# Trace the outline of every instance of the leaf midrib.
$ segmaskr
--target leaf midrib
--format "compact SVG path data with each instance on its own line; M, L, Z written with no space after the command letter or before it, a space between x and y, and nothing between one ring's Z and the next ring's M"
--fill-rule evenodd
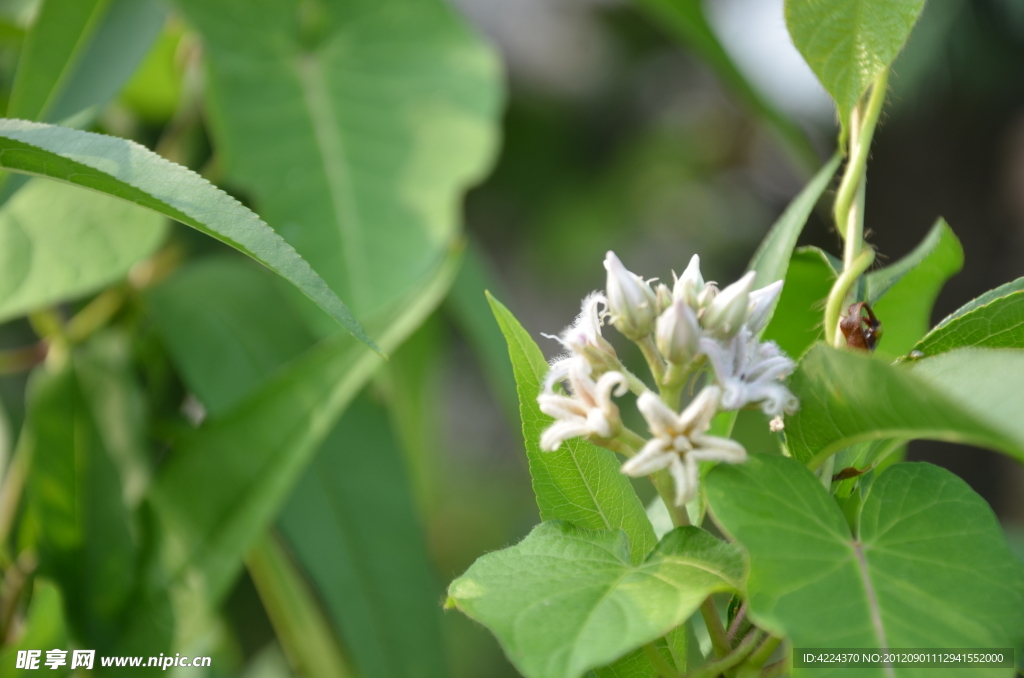
M297 76L317 143L317 148L326 179L336 227L341 240L353 307L364 308L368 298L365 248L361 235L365 227L356 208L356 200L345 142L339 129L338 117L333 105L325 74L321 65L322 53L307 53L299 56L294 63Z

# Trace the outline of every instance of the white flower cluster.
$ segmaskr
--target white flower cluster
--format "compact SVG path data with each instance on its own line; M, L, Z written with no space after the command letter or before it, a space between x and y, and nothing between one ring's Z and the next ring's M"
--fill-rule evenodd
M703 281L696 254L672 288L652 284L627 270L613 252L608 252L604 264L607 271L606 293L594 292L583 300L581 314L556 338L567 351L552 362L538 400L541 410L556 420L541 436L541 449L553 451L569 438L584 437L604 444L622 436L623 426L614 398L632 389L638 396L637 405L653 436L623 465L622 472L639 477L667 468L675 481L677 504L688 502L697 491L699 461L743 462L747 454L736 441L707 435L713 417L719 410L733 410L756 404L773 419L772 430L780 430L782 414L795 412L798 401L782 382L796 366L773 342L761 342L758 337L782 288L781 281L753 291L753 271L720 291L715 283ZM622 334L643 348L663 394L682 386L678 381L708 363L714 378L680 414L625 369L611 344L601 334L606 318ZM567 394L555 392L556 383L567 383Z

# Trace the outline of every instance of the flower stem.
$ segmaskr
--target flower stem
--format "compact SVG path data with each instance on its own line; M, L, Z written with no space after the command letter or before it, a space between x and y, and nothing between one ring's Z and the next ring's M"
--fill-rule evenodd
M666 506L675 527L691 525L689 517L685 506L677 506L675 502L674 486L671 478L665 470L659 470L649 476L663 502Z
M656 346L652 335L648 335L636 342L645 358L656 383L660 389L663 383L665 376L666 365Z

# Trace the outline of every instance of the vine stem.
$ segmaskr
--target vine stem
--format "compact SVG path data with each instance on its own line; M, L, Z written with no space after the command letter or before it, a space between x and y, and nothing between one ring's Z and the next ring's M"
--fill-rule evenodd
M885 68L874 81L870 95L866 103L855 108L851 113L849 128L849 159L835 199L834 216L837 228L844 241L843 258L843 271L834 284L828 298L824 320L827 344L842 347L843 339L837 328L843 305L849 292L858 279L870 266L874 258L873 250L864 248L864 210L866 186L866 167L872 141L886 96L889 73Z
M843 336L839 331L840 316L847 296L858 278L870 267L876 255L873 249L869 248L862 251L845 269L837 279L831 290L826 304L825 319L826 342L835 347L842 347L844 340Z

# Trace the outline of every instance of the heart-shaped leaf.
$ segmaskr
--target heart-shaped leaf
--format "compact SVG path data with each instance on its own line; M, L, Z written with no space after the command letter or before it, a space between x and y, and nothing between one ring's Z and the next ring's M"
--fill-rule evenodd
M710 593L738 589L744 573L743 558L736 548L695 527L678 528L667 535L643 563L632 565L627 537L622 531L596 532L578 529L559 520L540 524L522 542L510 548L483 556L449 587L449 603L494 631L513 664L528 678L577 678L589 669L603 666L681 625Z
M943 469L924 463L894 465L881 474L870 487L856 521L856 534L852 533L840 509L815 477L797 461L777 456L753 455L743 466L720 465L708 474L706 490L714 520L749 552L751 569L747 584L751 617L765 629L788 638L795 647L836 648L1012 647L1024 636L1024 567L1010 551L1004 533L990 507L964 481ZM920 669L896 668L894 673L880 668L857 671L866 678L918 675ZM963 669L959 675L971 675L975 669ZM837 675L841 670L814 675Z

